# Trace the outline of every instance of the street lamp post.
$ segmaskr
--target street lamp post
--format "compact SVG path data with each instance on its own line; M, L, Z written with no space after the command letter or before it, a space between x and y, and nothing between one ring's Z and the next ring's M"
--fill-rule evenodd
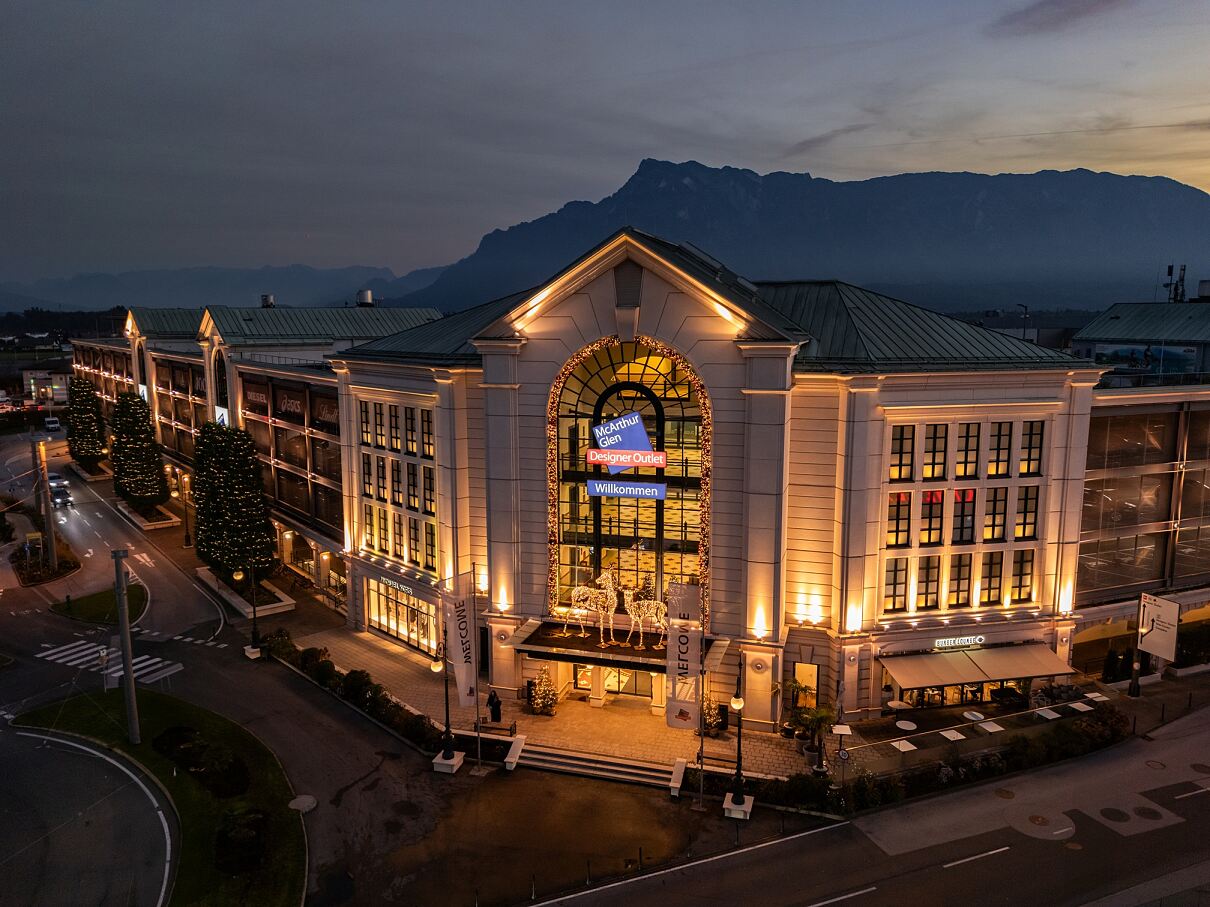
M257 614L257 602L255 572L255 565L250 563L248 568L251 584L252 628L252 633L251 646L258 649L261 645L258 627ZM238 582L243 580L245 575L243 571L238 569L231 574L233 579Z
M738 808L742 808L747 799L744 790L744 780L742 770L742 710L744 706L744 701L741 695L741 683L743 672L743 660L741 656L739 673L737 677L735 693L730 702L731 709L736 714L737 732L737 755L736 768L733 780L732 789L733 805Z
M449 671L446 662L446 652L444 642L439 642L438 647L438 652L431 664L431 670L435 673L444 672L444 690L445 728L441 739L442 743L441 759L451 761L454 757L454 739L451 729L449 683Z
M183 543L183 548L191 548L193 544L190 528L189 515L189 476L178 467L173 467L177 486L171 493L171 497L180 499L183 508L185 529Z

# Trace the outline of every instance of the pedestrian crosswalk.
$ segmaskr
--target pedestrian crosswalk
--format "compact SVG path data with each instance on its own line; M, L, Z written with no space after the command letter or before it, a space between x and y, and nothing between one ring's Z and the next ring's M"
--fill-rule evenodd
M103 673L106 678L116 678L123 674L120 651L113 647L82 640L57 647L38 653L37 657L70 667ZM162 680L182 670L184 666L180 663L144 654L135 657L132 661L132 672L136 682L153 683Z
M191 643L197 645L203 645L208 647L223 648L227 647L227 643L218 643L212 639L206 640L185 636L178 635L171 638L175 641L179 641Z

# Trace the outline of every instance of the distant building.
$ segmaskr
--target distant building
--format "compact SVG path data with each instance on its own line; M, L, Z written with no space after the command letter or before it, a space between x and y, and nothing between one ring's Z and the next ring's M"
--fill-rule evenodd
M22 369L22 393L31 400L41 404L66 404L72 364L68 359L46 362L41 368Z

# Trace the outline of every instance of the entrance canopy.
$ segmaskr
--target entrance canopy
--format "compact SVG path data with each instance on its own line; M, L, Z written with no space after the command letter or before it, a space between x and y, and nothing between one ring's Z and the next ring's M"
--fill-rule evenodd
M645 631L643 649L615 644L600 648L600 630L594 626L586 636L578 636L578 628L574 623L569 626L570 635L563 636L563 622L532 619L520 626L504 644L532 657L548 660L639 670L662 674L666 672L667 654L664 648L652 648L659 639L658 632ZM704 666L708 670L716 669L715 661L721 661L720 657L730 643L728 639L706 637L705 644ZM626 632L615 630L614 636L619 642L626 637ZM637 631L631 638L632 643L637 643Z
M1027 644L962 651L898 656L886 656L881 659L883 666L901 688L911 689L1072 674L1074 670L1045 645Z

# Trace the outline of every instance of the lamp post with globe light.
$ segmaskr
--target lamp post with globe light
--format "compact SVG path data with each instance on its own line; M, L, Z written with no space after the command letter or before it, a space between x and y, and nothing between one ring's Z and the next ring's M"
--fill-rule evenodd
M733 805L738 808L742 808L746 800L744 789L744 780L742 770L742 712L744 705L744 701L741 695L741 682L743 674L743 660L741 655L740 670L737 676L735 693L730 702L731 709L736 714L737 734L737 755L736 768L733 780L732 789Z
M189 548L193 546L193 542L190 529L189 512L190 495L189 488L189 473L183 473L180 468L173 466L177 486L170 493L171 497L180 500L184 515L184 531L183 548Z
M252 648L260 648L260 641L257 618L257 613L255 569L254 565L249 564L248 568L251 584L252 628L252 635L251 644ZM237 569L232 574L232 579L238 582L244 580L245 574L243 570Z
M446 654L444 641L438 643L438 648L430 667L434 673L444 672L444 688L445 728L441 739L442 743L441 759L451 761L454 757L454 738L451 730L449 684L449 671L446 662Z

